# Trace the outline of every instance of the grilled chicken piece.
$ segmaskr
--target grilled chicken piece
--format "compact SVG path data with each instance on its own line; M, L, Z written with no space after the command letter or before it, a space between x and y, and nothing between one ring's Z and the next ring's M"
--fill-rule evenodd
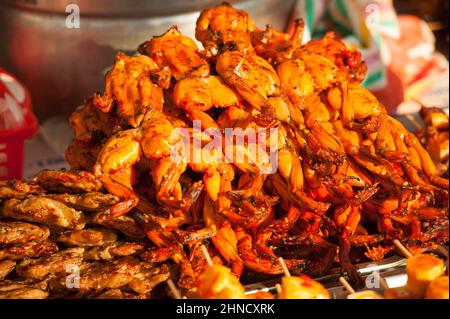
M9 180L1 181L0 179L0 199L7 198L22 198L31 195L42 193L43 191L37 183L31 182L27 182L15 180Z
M107 220L100 218L101 214L102 213L98 213L93 216L91 220L93 223L116 229L118 230L127 236L133 238L144 238L145 235L142 229L139 225L134 218L128 215L124 215L117 217L113 219L107 219Z
M136 274L134 279L128 284L128 287L137 293L142 294L147 294L151 292L157 285L165 281L169 278L170 274L167 265L163 265L160 267L156 267L151 264L143 262L145 263L141 263L141 267L140 271Z
M5 280L0 283L0 299L43 299L47 298L48 294L47 289L50 276L41 281L37 281L29 279L11 280Z
M0 260L8 259L13 260L18 260L26 258L36 258L50 255L58 251L57 245L53 242L49 241L45 241L39 242L32 241L24 244L8 245L3 248L0 248Z
M90 193L78 194L60 194L48 195L47 197L54 199L63 203L75 209L85 211L90 211L95 212L104 210L120 201L119 197L109 194L105 194L98 192L88 192Z
M85 251L84 256L84 260L96 260L94 261L103 260L107 261L119 257L130 256L135 255L141 252L144 248L143 244L132 242L115 242L113 243L109 243L105 245L97 247L94 247Z
M40 226L28 223L20 222L4 222L0 221L0 245L15 244L20 244L25 243L31 241L41 241L46 239L50 236L50 232L47 226Z
M7 260L0 262L0 281L4 280L9 274L10 273L14 270L16 263L15 261Z
M68 246L80 246L85 247L98 246L117 241L117 234L112 230L104 228L92 228L90 229L86 229L66 232L59 236L56 240L57 242L62 243Z
M0 299L45 299L48 297L48 293L42 285L38 284L34 284L28 281L16 281L6 280L1 282L0 283Z
M84 248L71 248L59 252L52 255L48 257L44 257L37 259L28 259L23 261L16 267L16 271L18 275L24 277L34 279L41 279L45 278L48 274L57 274L62 272L66 272L68 266L77 265L75 266L80 266L82 262L83 258Z
M10 199L5 202L3 208L0 212L0 216L15 219L41 223L51 226L55 226L72 229L81 229L85 226L84 216L81 212L69 207L58 201L49 198L36 196L32 196L24 200L14 199Z
M37 182L45 189L52 192L59 192L78 193L98 191L101 190L102 186L101 182L92 174L86 171L82 171L72 170L68 171L64 170L43 170L36 175L33 179L33 181Z
M92 299L144 299L147 297L146 295L138 294L128 291L124 291L120 289L109 289L105 291L104 291L99 294L96 294L90 297Z
M50 281L50 290L53 292L57 292L69 290L74 292L76 291L80 295L85 295L94 292L99 292L106 289L110 289L119 288L125 286L131 282L139 271L141 262L137 259L133 257L125 257L108 263L97 262L87 263L81 266L78 288L67 288L66 283L66 276L60 276Z

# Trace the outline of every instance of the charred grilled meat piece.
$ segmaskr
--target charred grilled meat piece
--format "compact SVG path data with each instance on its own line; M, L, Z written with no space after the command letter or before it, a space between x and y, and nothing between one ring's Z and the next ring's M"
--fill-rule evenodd
M41 285L37 284L35 285L26 281L20 282L8 280L0 282L0 299L46 299L49 295Z
M18 260L26 258L36 258L51 255L58 251L58 246L53 242L49 241L45 241L39 242L31 241L24 244L11 245L7 245L0 249L0 260L8 259L11 260Z
M96 262L82 264L80 271L79 283L78 288L68 288L66 285L66 275L59 276L50 282L50 290L53 292L59 292L69 290L77 293L80 295L85 295L89 293L98 292L107 289L119 288L125 286L131 282L139 271L141 262L137 259L133 257L124 257L108 263Z
M0 179L0 199L11 198L23 198L30 195L34 195L44 192L37 183L14 180L9 180L1 181Z
M5 202L3 208L0 212L0 216L3 217L40 223L50 226L73 229L81 229L85 226L84 216L81 212L69 207L58 201L49 198L37 196L31 196L24 200L14 199L10 199Z
M0 281L4 280L14 269L16 265L16 261L6 260L0 262Z
M109 243L115 242L117 239L117 234L112 230L105 228L93 228L89 229L77 230L74 231L66 232L60 235L56 240L58 243L62 243L68 246L78 246L85 247L100 246Z
M103 260L108 261L113 259L117 257L122 257L135 255L139 253L144 249L144 245L139 243L131 242L115 242L111 243L108 243L102 246L94 247L86 250L84 254L84 260L91 260L96 261Z
M43 170L36 175L33 179L36 182L43 188L50 192L75 193L92 192L101 190L102 186L101 182L91 173L86 171L68 170L70 171L62 170Z
M166 281L170 275L168 267L165 264L160 267L156 267L151 264L147 263L142 263L140 271L135 275L135 279L128 284L128 287L137 293L142 294L148 294L159 284Z
M143 238L145 237L144 233L142 229L139 225L134 218L128 215L124 215L117 217L113 219L106 219L100 218L101 214L102 213L98 213L91 217L91 222L97 224L107 227L119 230L121 232L125 235L132 238Z
M82 248L71 248L59 252L47 257L43 257L38 259L28 259L23 261L16 267L16 271L18 275L24 277L34 279L44 279L47 275L52 274L56 274L67 271L67 267L74 265L78 266L82 264L84 249Z
M90 193L76 194L66 194L68 193L60 194L48 195L48 197L61 202L68 206L78 210L95 212L104 210L120 201L120 198L116 196L110 194L106 194L98 192L88 192Z
M22 244L31 241L41 241L46 239L50 236L50 232L47 226L40 226L28 223L22 222L4 222L0 221L0 245L17 244Z
M146 295L138 294L129 291L118 289L109 289L98 294L94 294L94 295L89 297L92 299L146 299L147 297Z

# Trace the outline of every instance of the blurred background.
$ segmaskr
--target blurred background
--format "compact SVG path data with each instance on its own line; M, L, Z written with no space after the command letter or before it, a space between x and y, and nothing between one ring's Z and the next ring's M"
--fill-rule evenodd
M29 93L32 111L40 125L39 133L25 143L25 178L45 167L60 167L65 165L63 152L72 134L68 126L67 118L75 108L95 92L103 90L105 74L114 60L114 55L118 50L132 55L140 43L162 33L172 25L176 24L184 34L194 37L195 22L201 9L223 2L211 0L95 0L0 0L0 70L17 79ZM393 114L414 114L420 107L417 101L427 105L448 108L448 57L449 53L448 14L449 0L314 0L229 0L237 7L248 11L258 27L264 28L267 23L280 30L287 30L295 18L303 18L306 25L305 40L322 36L327 31L333 30L349 44L361 50L370 70L364 83ZM2 160L2 131L7 127L8 107L2 99L0 74L0 167ZM20 138L31 137L35 130L22 134ZM22 125L29 128L37 123L28 121Z

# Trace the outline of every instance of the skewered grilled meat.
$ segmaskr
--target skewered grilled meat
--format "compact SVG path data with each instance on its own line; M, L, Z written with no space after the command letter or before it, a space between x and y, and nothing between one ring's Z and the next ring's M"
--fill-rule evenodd
M79 287L68 288L66 285L66 280L65 276L60 276L50 281L50 290L54 292L65 291L70 291L75 292L80 295L86 295L93 292L99 292L106 289L113 289L127 286L138 293L148 293L158 284L168 278L168 272L166 267L160 269L139 260L133 257L123 257L106 263L96 262L85 263L80 267Z
M119 289L109 289L95 295L89 298L96 299L146 299L147 295L136 294L136 293Z
M104 261L112 260L117 257L120 257L136 255L144 249L143 245L136 242L121 242L119 241L117 242L108 243L104 245L90 248L85 250L84 257L85 260L106 260Z
M43 170L34 177L33 180L41 185L42 188L52 192L71 192L76 193L98 191L102 188L101 182L97 180L93 174L85 171L79 171L71 170L73 171L55 170Z
M96 192L87 192L89 193L77 194L58 194L48 195L47 197L61 202L75 209L84 211L93 212L103 211L112 206L118 203L120 200L117 196Z
M37 287L30 283L23 283L15 281L6 280L1 282L0 283L0 299L46 299L48 296L50 294L43 289Z
M153 262L174 261L174 274L181 288L193 288L200 277L200 295L245 298L238 276L277 275L284 271L276 261L279 256L285 257L287 266L293 273L304 272L317 276L328 272L333 265L340 265L356 286L363 281L354 264L360 259L378 259L395 252L393 239L403 239L414 254L448 242L448 170L445 163L446 117L435 110L422 111L422 116L431 128L415 135L403 128L361 83L367 69L359 54L330 33L321 39L302 44L302 22L297 22L292 35L271 29L259 30L246 12L224 4L203 10L196 25L196 34L205 52L174 26L161 36L152 38L139 48L140 56L117 54L115 64L107 76L104 92L96 94L74 112L71 121L75 136L66 153L68 162L75 169L83 168L90 171L43 171L35 176L33 183L8 181L0 183L1 219L14 219L48 225L54 239L69 246L84 246L80 289L67 288L59 257L72 250L64 250L54 255L54 271L42 266L50 257L20 263L17 273L29 276L62 271L52 282L51 295L91 297L108 293L124 297L134 288L133 296L147 295L154 285L168 276L164 266L156 269L133 256ZM25 237L0 245L0 259L20 259L55 253L58 246L48 241L29 240ZM268 144L255 150L251 144L261 136L232 136L233 151L228 153L225 145L219 145L213 153L210 146L217 141L226 141L229 129L236 131L277 131L273 136L261 138ZM208 240L210 253L220 269L208 268L198 249ZM85 228L85 224L120 230L121 234ZM411 276L412 285L425 294L420 276ZM298 293L316 297L317 290L307 291L297 281ZM199 159L190 152L198 149L202 155ZM243 163L236 158L243 155Z
M43 279L50 274L56 274L67 271L68 266L80 266L83 259L84 248L68 248L70 249L63 250L50 256L36 259L28 259L23 261L17 265L16 270L18 275L26 278L37 279Z
M89 217L92 221L114 227L135 238L144 236L143 230L131 216L119 216L108 220L108 211L121 208L122 199L110 194L98 193L98 187L75 183L74 176L86 176L81 172L69 172L68 184L65 182L66 172L56 171L46 171L38 175L43 187L52 191L70 191L70 193L46 194L44 190L24 196L19 193L8 195L0 213L0 218L17 219L35 222L33 224L19 221L0 220L0 280L3 280L0 286L0 298L48 298L50 292L55 297L74 295L91 298L93 291L98 298L105 289L123 287L120 298L148 298L154 287L168 278L170 269L165 265L159 266L141 261L131 256L141 254L147 244L133 241L128 238L118 239L117 232L104 226L84 229L84 216L80 209L86 212L94 212ZM77 273L72 273L75 266L83 273L80 290L73 291L67 285L67 279L72 275L76 277ZM65 246L77 248L66 248L58 252L58 246L52 241L48 241L52 231L51 239ZM14 269L16 278L12 281L4 280ZM29 185L24 182L8 182L8 185ZM54 289L49 292L47 284L51 279ZM94 189L88 193L82 189Z
M170 273L168 268L165 264L160 267L155 267L154 265L145 263L141 263L141 268L139 272L135 274L134 279L127 285L130 289L139 294L143 294L145 295L149 293L159 284L166 281L169 277Z
M103 228L92 228L67 232L60 235L56 240L57 242L62 243L67 246L78 246L85 247L96 246L100 246L105 244L114 242L117 240L117 236L115 232L109 229Z
M108 74L104 94L86 102L83 114L89 118L89 109L93 107L92 119L100 118L99 111L107 118L127 122L133 129L116 128L102 120L98 125L104 136L96 145L99 151L93 171L109 192L124 199L123 204L91 216L91 223L118 228L127 235L131 235L125 224L140 238L140 226L161 253L161 260L171 258L181 269L179 286L191 287L205 263L197 252L201 240L210 239L222 262L239 275L249 270L269 274L279 274L282 270L274 261L281 254L285 254L288 267L295 272L305 271L315 275L326 273L337 261L355 283L361 283L361 278L353 264L357 258L379 259L393 252L392 238L403 238L421 243L423 247L448 241L448 203L448 181L417 138L391 117L373 95L360 85L367 70L361 56L330 32L322 39L302 44L302 22L297 22L291 35L271 29L259 30L247 13L226 4L202 10L196 26L196 36L206 49L204 53L175 27L139 47L142 56L128 57L119 53L113 71ZM212 161L193 163L186 149L179 150L181 160L175 161L169 155L178 140L170 133L178 128L192 133L188 126L199 120L201 129L220 128L219 140L227 129L277 129L277 166L272 174L261 174L262 163L255 158L247 145L241 147L251 162L220 161L221 148ZM76 141L91 140L91 131L97 124L93 121L88 129L82 125L74 126ZM159 90L151 91L148 80L141 88L139 75L149 75ZM180 183L188 174L192 184L203 182L204 187L193 190ZM157 103L151 108L143 102L160 97L160 89L163 93L164 107ZM134 98L121 98L116 109L112 107L112 99L122 97L125 91L135 92ZM212 139L201 134L200 148ZM188 150L194 147L190 137L185 143ZM159 260L147 252L144 258ZM435 117L440 124L442 116Z
M123 287L132 282L136 275L140 269L140 264L139 260L133 257L122 257L124 258L116 259L109 263L91 262L93 263L84 263L80 269L79 285L78 287L68 288L66 285L66 276L62 275L50 281L50 290L55 292L71 290L82 295L96 291L98 292L107 289L111 289Z
M91 220L93 223L118 230L127 236L131 238L142 238L145 236L143 231L134 218L128 215L119 216L112 219L105 219L101 218L101 214L97 214L93 216L92 215Z
M0 247L0 260L8 259L13 260L18 260L26 258L36 258L50 255L58 251L58 247L54 242L50 241L34 242L36 241L30 241L23 244L19 244L7 245L4 247Z
M1 211L0 214L3 217L33 222L42 223L49 226L73 229L80 229L84 227L85 223L83 213L67 206L58 201L49 198L37 196L31 196L23 200L15 199L10 199L5 202Z
M11 260L7 260L3 261L0 261L0 281L4 280L14 269L16 265L16 262Z
M32 182L28 182L13 180L5 180L7 181L0 180L0 199L11 198L22 198L31 195L42 193L43 191L37 183Z
M20 222L0 222L0 246L4 245L13 244L23 244L30 241L42 241L46 239L50 236L50 230L45 226L40 226L28 223Z

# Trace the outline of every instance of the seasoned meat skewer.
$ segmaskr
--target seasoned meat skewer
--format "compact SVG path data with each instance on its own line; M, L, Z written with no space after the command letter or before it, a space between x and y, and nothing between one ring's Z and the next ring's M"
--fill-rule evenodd
M8 259L13 260L20 260L26 258L36 258L50 255L58 251L57 245L53 242L49 241L45 241L39 242L31 241L23 244L11 245L7 245L0 249L0 260Z
M50 281L50 290L53 292L61 292L70 290L81 295L97 291L101 291L105 289L111 289L123 287L131 282L140 269L140 261L133 257L125 257L105 264L100 262L84 263L80 269L79 287L69 288L66 285L66 276L63 274Z
M0 299L46 299L49 294L42 285L38 284L34 284L31 282L23 281L25 282L10 281L12 280L6 280L0 283Z
M47 226L40 226L28 223L20 222L4 222L0 221L0 246L4 245L13 244L23 244L30 241L42 241L46 239L50 236L50 232Z
M143 251L145 245L135 242L120 242L114 242L108 243L104 245L90 248L85 250L84 256L84 260L95 261L102 260L107 261L112 260L117 257L120 257L136 255Z
M98 246L104 245L106 243L111 243L117 241L117 234L113 231L109 229L105 228L90 228L92 229L75 230L77 231L66 232L60 235L56 240L58 243L62 243L68 246L79 246L83 247Z
M159 284L166 281L169 277L170 273L168 268L165 264L160 267L155 267L151 264L141 263L141 267L140 271L135 274L135 278L128 284L128 287L137 293L142 294L148 294Z
M134 218L128 215L124 215L117 217L113 219L106 219L101 218L103 213L101 212L89 217L92 223L119 230L121 232L127 236L131 238L142 238L145 236L142 228L138 224Z
M73 229L81 229L85 226L84 216L81 212L69 207L58 201L49 198L36 196L32 196L23 200L15 199L10 199L5 202L1 211L0 212L0 216L3 217L27 221L41 223L49 226Z
M44 279L48 274L54 275L62 272L66 272L68 266L78 266L82 264L84 249L82 248L71 248L64 250L47 257L43 257L36 259L28 259L23 261L17 265L16 270L18 275L26 278L37 279Z
M6 260L4 261L0 261L0 281L4 280L14 269L16 265L16 261Z
M0 180L0 199L13 198L23 198L30 195L41 194L43 191L37 183L32 182L28 182L13 180Z
M101 190L102 184L93 174L86 171L80 171L72 170L68 171L62 170L43 170L32 179L48 191L55 192L62 192L77 193L97 191Z
M90 193L76 194L61 194L47 195L46 197L62 202L66 205L78 210L93 212L103 211L119 202L120 198L116 196L110 194L106 194L98 192L88 192Z

